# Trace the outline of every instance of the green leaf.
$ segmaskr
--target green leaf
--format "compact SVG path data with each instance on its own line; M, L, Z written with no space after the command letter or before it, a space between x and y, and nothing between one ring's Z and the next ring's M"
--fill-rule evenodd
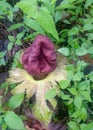
M93 4L93 0L86 0L85 6L86 8L92 4Z
M73 80L76 81L80 81L83 77L83 72L78 72L73 76Z
M45 31L49 33L58 41L59 41L59 38L58 33L56 29L54 21L52 17L47 9L48 8L42 7L41 7L38 14L37 20L40 25Z
M17 45L22 45L22 43L20 39L17 39L16 42Z
M79 130L76 122L72 121L71 120L68 124L68 125L70 129L71 130Z
M86 124L81 124L80 126L81 130L93 130L93 122Z
M16 41L15 40L15 37L13 36L8 36L9 40L12 42Z
M5 52L0 52L0 58L3 58L5 54Z
M93 47L88 48L87 50L89 54L93 54Z
M14 109L20 106L22 103L24 99L24 93L20 93L22 94L16 94L10 98L9 103L9 107L13 109Z
M79 93L83 96L84 100L86 100L90 102L92 101L90 95L90 91L80 91Z
M93 33L87 33L88 39L89 40L93 40Z
M64 55L65 56L69 56L69 52L70 53L68 48L66 47L64 47L57 50L57 51Z
M59 82L59 86L63 89L67 88L69 84L69 81L67 80L62 80Z
M73 27L72 29L68 31L68 34L69 36L76 35L79 33L79 29L77 27Z
M84 32L85 31L93 30L93 24L91 23L87 23L85 24L84 25L82 28Z
M81 109L82 103L82 97L80 95L76 95L78 96L75 96L74 101L74 105L79 109Z
M22 32L20 33L18 33L16 38L19 39L21 39L24 35L26 33Z
M37 21L28 17L24 17L24 23L29 27L36 31L40 34L45 34L44 30L42 28Z
M80 84L79 82L78 89L79 91L86 90L88 90L89 89L90 81L86 80L84 82L83 80Z
M92 72L88 75L89 77L89 78L93 83L93 72Z
M82 120L85 121L87 118L87 112L85 108L83 106L80 111L81 114L80 115Z
M15 130L13 129L18 130L26 130L22 121L18 115L17 115L12 111L8 111L4 118L5 122L9 127L9 128Z
M48 99L54 98L57 94L57 89L53 88L51 88L51 90L50 88L46 94L45 98Z
M60 97L64 100L69 100L70 99L70 95L65 94L62 92L60 92Z
M13 25L7 30L10 31L11 31L19 28L23 26L25 24L21 23L18 23Z
M82 56L87 54L88 52L86 48L82 47L79 47L81 48L76 49L76 55L78 56Z
M3 58L1 59L0 60L0 65L6 65L4 58Z
M21 0L21 1L17 3L17 6L26 14L30 17L34 18L35 20L37 18L38 10L37 1L35 0Z
M76 95L78 94L78 90L77 92L76 88L68 88L68 90L71 94Z
M9 52L12 48L14 44L15 43L11 42L8 44L8 50Z

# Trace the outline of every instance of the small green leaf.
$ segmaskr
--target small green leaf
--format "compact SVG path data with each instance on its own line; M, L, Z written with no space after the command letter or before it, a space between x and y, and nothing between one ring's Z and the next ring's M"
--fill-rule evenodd
M93 47L88 48L87 50L89 54L93 54Z
M59 82L59 86L63 89L67 88L69 84L69 81L67 80L62 80Z
M17 45L22 45L22 43L20 39L17 39L16 42Z
M53 88L52 88L50 89L49 89L45 97L46 99L50 99L55 97L57 94L57 89Z
M82 28L84 32L85 31L93 30L93 24L91 23L87 23L85 24L84 25Z
M93 83L93 72L92 72L88 75L89 77L89 78Z
M87 112L85 108L83 106L80 111L81 115L80 113L81 117L81 118L84 122L87 118Z
M8 44L8 50L9 52L12 48L14 44L15 43L11 42Z
M93 4L93 0L86 0L85 6L86 8L92 4Z
M0 65L6 65L5 60L3 57L1 60L0 58Z
M24 36L24 32L22 32L18 34L16 38L19 39L20 39Z
M20 106L22 103L24 99L24 93L20 93L22 94L17 94L11 97L9 101L9 107L13 109L14 109Z
M65 47L58 49L58 53L59 52L65 56L69 56L69 49Z
M5 122L9 127L10 129L21 130L26 130L22 121L18 115L17 115L12 111L8 111L4 118Z
M84 100L86 100L90 102L92 101L90 96L90 92L88 91L80 91L79 93L83 96Z
M87 54L88 52L86 48L82 47L79 47L81 48L76 49L76 55L78 56L82 56Z
M8 36L9 40L12 42L16 41L15 40L15 37L13 36Z
M75 106L79 109L81 109L82 103L82 97L80 95L76 95L78 96L75 96L74 103Z
M78 72L73 76L73 80L76 81L80 81L83 77L83 72Z
M79 93L77 92L76 88L72 88L74 87L68 89L68 90L71 94L76 95Z
M21 23L18 23L13 25L7 30L10 31L11 31L19 28L23 26L25 24Z
M71 130L79 130L76 122L72 121L71 120L68 124L68 125L70 129Z
M81 124L80 126L81 130L93 130L93 122L86 124Z
M5 52L0 52L0 58L3 58L5 54Z
M69 36L76 35L79 33L79 29L77 27L73 27L72 29L68 31L68 34Z

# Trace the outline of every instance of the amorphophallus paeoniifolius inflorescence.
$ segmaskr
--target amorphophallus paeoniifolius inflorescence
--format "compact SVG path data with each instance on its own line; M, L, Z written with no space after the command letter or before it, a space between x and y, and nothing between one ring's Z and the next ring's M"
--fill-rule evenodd
M50 39L46 36L42 35L38 35L32 44L25 50L23 55L22 56L22 62L24 69L16 68L15 70L11 70L9 74L9 78L7 80L12 83L15 83L22 82L11 92L16 93L20 93L25 91L26 90L28 99L29 98L32 97L34 94L36 98L35 104L33 110L34 115L39 119L48 124L51 118L51 115L53 111L51 111L46 102L45 96L49 88L50 89L52 83L54 87L56 84L55 80L56 81L61 81L62 79L66 79L66 74L65 67L67 62L65 57L63 56L59 53L55 51L54 45ZM56 104L55 100L51 100L50 102L54 108L56 105Z

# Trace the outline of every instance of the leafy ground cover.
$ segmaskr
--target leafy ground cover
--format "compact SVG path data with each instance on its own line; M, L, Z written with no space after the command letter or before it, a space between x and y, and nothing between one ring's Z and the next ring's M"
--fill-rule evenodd
M0 129L3 130L86 130L93 130L93 65L93 2L92 0L29 0L0 0ZM39 68L36 66L37 73L35 75L33 70L29 66L31 60L32 54L27 55L31 51L37 53L39 51L40 55L34 55L37 59L34 58L34 64L36 65L36 60L39 58L41 69L44 64L48 67L49 59L51 60L51 64L57 64L56 70L48 68L48 71L44 71L45 76L41 77L42 74L38 72ZM22 57L26 49L33 45L37 36L43 36L35 43L37 44L39 40L41 52L36 49L36 47L33 51L28 49L28 50L24 59L25 67L22 61ZM49 49L42 47L41 43L43 44L47 44L46 40L41 41L44 37L48 38L49 44L53 44L55 48L55 52L53 51L53 47L50 46L51 50L49 53ZM57 57L57 62L55 57L53 57L56 53ZM40 53L45 49L43 54ZM31 73L29 75L27 71ZM52 59L51 58L50 55L52 55ZM41 56L43 57L40 59Z

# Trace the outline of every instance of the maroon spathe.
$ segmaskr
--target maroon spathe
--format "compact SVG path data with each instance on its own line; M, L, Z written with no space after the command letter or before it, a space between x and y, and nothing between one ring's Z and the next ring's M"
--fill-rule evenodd
M35 39L33 43L32 42L31 46L26 49L22 57L22 62L25 69L26 71L27 69L27 72L33 76L41 76L45 74L47 74L51 72L56 68L57 64L57 58L55 50L54 45L50 39L46 36L42 35L38 35Z

